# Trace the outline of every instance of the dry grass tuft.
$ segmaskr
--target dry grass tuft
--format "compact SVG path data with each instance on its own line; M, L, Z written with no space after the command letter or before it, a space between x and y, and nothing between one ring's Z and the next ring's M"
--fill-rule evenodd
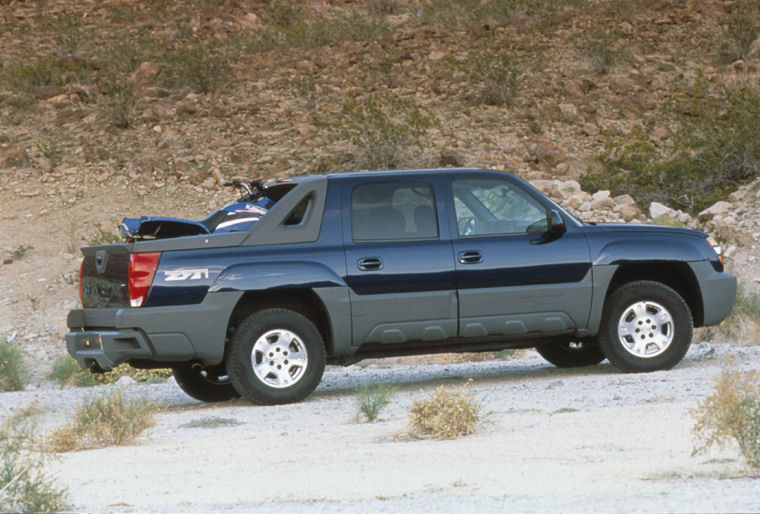
M154 416L159 406L154 402L143 399L126 399L124 389L115 393L95 396L85 401L76 413L74 421L68 425L53 432L49 440L51 449L56 452L64 452L82 449L131 444L144 430L154 425Z
M473 433L480 418L480 405L462 389L455 391L450 391L440 385L430 397L420 400L414 400L410 409L410 425L417 434L423 436L431 436L438 439L453 439Z
M698 453L715 444L722 446L732 439L737 442L742 454L750 466L760 469L760 377L756 371L744 372L732 368L732 363L728 363L717 378L713 394L704 399L691 413L697 418L693 430L698 442L693 454Z

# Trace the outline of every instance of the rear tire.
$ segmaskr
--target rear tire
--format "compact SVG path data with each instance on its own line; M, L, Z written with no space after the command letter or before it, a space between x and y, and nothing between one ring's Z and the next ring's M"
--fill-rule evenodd
M690 310L682 297L673 289L661 283L652 281L637 281L623 285L610 294L606 302L599 335L600 347L609 361L616 367L625 372L647 372L669 369L681 361L690 346L693 334L693 322Z
M197 364L186 363L172 368L173 374L178 385L188 395L198 400L206 402L220 402L236 398L240 396L233 386L223 364L205 368Z
M232 337L227 357L227 367L234 387L244 398L256 404L265 405L292 403L302 400L312 392L321 380L325 368L326 354L324 344L318 329L308 318L292 310L273 308L257 312L247 317L239 326Z
M570 341L557 344L547 344L536 347L536 350L544 359L558 367L563 368L570 368L596 365L603 361L605 357L599 346L596 342L586 341Z

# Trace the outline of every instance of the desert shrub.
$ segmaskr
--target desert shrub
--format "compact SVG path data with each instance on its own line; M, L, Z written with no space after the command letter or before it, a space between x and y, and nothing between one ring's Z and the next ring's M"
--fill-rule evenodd
M130 82L115 78L106 81L104 89L106 94L106 114L111 125L118 128L128 128L134 124L135 118L135 109L137 102L137 94L135 86Z
M743 344L755 345L760 344L760 296L753 292L747 290L742 283L738 283L737 294L734 306L730 314L727 319L723 321L719 327L715 329L720 335L723 335L730 340Z
M122 242L122 238L115 233L108 230L104 229L100 223L95 223L95 228L96 232L92 235L88 241L88 245L92 246L97 245L109 244Z
M24 389L29 378L29 369L22 351L18 345L14 343L8 343L4 340L0 340L0 391L19 391Z
M760 23L758 19L760 11L756 6L756 2L746 0L735 3L731 12L723 22L721 26L723 38L720 58L726 62L732 62L741 59L747 59L750 55L753 43L760 37Z
M478 24L505 24L512 20L516 14L543 15L551 13L565 6L577 7L583 4L584 0L440 0L426 0L422 3L421 16L423 23L458 29Z
M37 143L37 147L43 157L48 160L52 168L56 167L63 161L63 152L61 146L57 140L52 138L39 141Z
M681 107L686 113L673 113L679 126L673 137L660 146L653 144L646 130L638 129L625 136L611 140L598 157L606 169L602 171L589 171L580 178L584 190L593 192L608 188L614 195L628 193L642 203L657 201L695 214L727 196L741 185L760 175L760 117L760 87L743 85L734 88L727 88L721 97L708 96L705 92L694 97L690 103Z
M723 445L730 440L735 440L747 462L753 467L760 467L760 377L756 371L743 372L734 368L729 364L722 371L720 376L716 379L714 392L698 404L697 408L691 413L697 418L693 430L697 443L693 453L698 453L715 444Z
M122 376L127 376L138 382L151 382L164 381L173 375L171 369L162 368L152 369L143 369L135 368L126 363L118 366L108 372L100 374L93 375L95 382L99 384L112 384L119 380Z
M112 393L97 395L85 400L76 413L73 421L67 425L54 431L50 436L49 442L52 450L58 452L65 452L81 449L130 444L145 430L154 425L154 416L159 406L154 402L143 399L126 399L124 389Z
M489 105L512 105L516 93L518 84L518 70L506 52L495 53L491 51L472 51L466 61L467 70L477 92L477 101Z
M61 355L54 360L52 368L48 378L58 383L62 387L67 383L73 380L75 375L81 368L74 358L68 355Z
M579 41L578 47L581 52L590 62L592 69L596 72L602 74L607 74L618 61L619 51L614 47L618 39L616 34L608 30L600 29L596 29L584 34Z
M382 15L397 14L402 11L402 5L400 0L368 0L367 7L370 13L377 15Z
M346 8L336 12L312 12L296 2L278 1L270 3L264 13L264 18L267 22L266 26L250 34L244 45L248 51L257 52L266 51L276 48L298 47L313 48L349 40L365 41L375 39L390 29L384 18L363 13L354 8Z
M424 436L430 436L440 439L452 439L473 433L479 420L480 405L463 390L453 391L447 390L441 385L430 397L420 400L414 399L410 411L410 425L417 434Z
M27 255L28 251L35 248L31 245L22 244L19 245L9 252L10 257L15 261L22 259Z
M84 77L87 71L83 63L73 59L61 59L51 56L34 56L27 59L21 59L6 66L0 77L0 83L7 85L12 90L24 93L39 86L47 86L52 85L56 86L63 85Z
M100 55L101 69L109 75L114 76L132 73L141 63L143 59L143 55L141 50L138 45L128 40L117 39L108 42L103 45Z
M59 50L63 54L73 54L78 52L85 33L82 21L76 14L60 13L47 25L52 31Z
M400 166L403 162L406 150L412 145L417 145L422 137L433 126L437 124L435 116L426 109L409 100L405 100L389 95L381 96L369 95L365 100L351 99L343 104L343 123L341 134L358 149L355 165L360 168L369 169L389 168Z
M58 512L66 509L66 490L55 485L54 481L45 475L43 470L45 462L44 454L37 451L36 428L25 411L6 420L0 429L0 512L30 512L43 513Z
M385 384L379 384L371 387L367 386L363 387L358 391L356 398L357 407L360 413L368 422L372 422L376 420L379 414L390 402L392 397L395 393L396 389Z
M169 53L164 58L162 73L162 77L165 83L169 87L183 88L187 87L198 93L213 93L221 86L230 80L232 75L228 57L217 50L211 44L200 44L196 43Z
M54 360L51 371L48 376L49 379L59 384L61 388L70 384L87 387L96 385L96 375L92 374L89 369L81 367L70 355L61 355Z

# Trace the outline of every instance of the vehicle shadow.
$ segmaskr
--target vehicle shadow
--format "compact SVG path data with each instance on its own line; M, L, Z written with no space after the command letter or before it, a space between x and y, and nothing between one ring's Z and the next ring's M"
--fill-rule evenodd
M312 397L326 397L348 393L353 393L356 389L382 384L389 384L403 390L436 385L460 385L471 379L481 383L497 383L506 385L513 383L527 383L538 380L561 379L579 376L619 374L617 370L606 361L599 365L576 368L559 368L538 359L466 362L446 364L398 365L381 366L377 365L362 368L355 366L329 369Z

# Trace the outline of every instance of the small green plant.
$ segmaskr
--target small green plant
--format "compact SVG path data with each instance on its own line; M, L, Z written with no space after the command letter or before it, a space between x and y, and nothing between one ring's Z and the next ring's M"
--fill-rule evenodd
M372 422L376 420L379 414L390 402L392 397L395 393L396 389L385 384L379 384L371 387L367 386L361 388L358 392L356 398L357 407L360 413L368 422Z
M15 261L19 260L25 257L29 250L32 250L34 247L30 245L21 244L9 252L11 258Z
M693 97L689 104L681 107L682 112L673 112L673 105L665 112L673 115L678 122L674 136L661 146L654 145L646 131L638 128L625 136L611 140L598 158L604 166L604 171L589 171L580 177L583 190L593 192L607 188L615 195L627 193L643 203L657 201L688 212L694 215L716 202L725 198L741 185L760 175L760 105L760 87L748 85L726 88L720 96L711 96L705 88Z
M53 381L58 383L61 388L71 384L82 387L90 387L97 384L95 377L88 369L81 367L70 355L61 355L54 360L52 368L48 378Z
M243 424L235 418L224 418L216 416L211 416L193 420L180 426L184 428L217 428L225 426L235 426Z
M450 391L441 385L429 398L419 400L414 399L410 411L410 427L418 434L424 436L431 436L438 439L453 439L473 433L480 418L480 405L463 390Z
M81 20L77 15L65 13L60 13L50 24L60 51L63 54L75 54L79 49L84 33Z
M62 389L64 385L72 380L75 375L81 368L77 362L73 358L68 355L61 355L54 360L51 372L48 376L48 378L58 383Z
M22 351L18 345L14 343L9 343L4 340L0 340L0 391L19 391L24 390L29 378L29 369Z
M108 42L104 46L100 55L102 69L110 76L119 76L132 73L142 62L142 53L139 47L131 41L119 39Z
M507 360L513 357L515 350L513 349L504 349L492 353L493 357L498 360Z
M54 168L58 166L63 160L63 153L60 145L56 139L46 139L41 141L37 142L37 147L43 157L49 161L51 167Z
M105 86L107 111L110 124L115 127L125 129L130 127L134 124L135 118L135 109L137 102L137 95L135 86L131 82L115 79L108 80Z
M38 451L38 442L36 438L37 428L26 412L22 412L6 420L0 429L0 512L47 513L59 512L68 508L66 501L67 491L57 486L44 472L45 458L44 454Z
M490 51L476 51L469 54L467 64L470 77L478 89L477 100L481 103L489 105L511 105L515 99L518 83L518 72L507 52L494 53Z
M400 0L368 0L367 7L369 12L376 15L391 15L400 13L402 10L402 6Z
M95 224L96 233L88 240L88 245L100 245L107 244L118 243L122 241L121 237L114 233L103 229L100 223Z
M196 43L170 53L166 55L164 59L162 77L168 87L187 88L199 93L213 93L221 86L231 79L232 73L227 56L220 52L210 45Z
M618 39L617 35L605 29L597 29L589 32L583 37L579 43L579 50L589 59L593 71L602 74L607 74L617 62L619 55L619 50L614 47Z
M687 228L687 225L682 222L677 218L665 215L661 215L653 219L651 223L655 225L683 228Z
M438 123L437 118L426 109L419 106L411 100L406 100L387 95L379 97L370 94L365 100L351 99L343 104L343 121L342 136L356 146L359 152L355 159L358 168L371 169L398 167L403 163L406 150L412 145L418 144L430 128Z
M747 59L750 55L753 43L760 37L760 23L758 19L760 11L756 6L756 2L745 0L735 3L730 14L725 20L721 27L724 39L721 49L721 59L725 62L732 62L741 59Z
M126 399L124 389L110 394L96 395L85 401L77 411L74 420L69 424L54 431L50 436L49 442L52 450L56 452L65 452L80 449L130 444L145 430L154 425L154 418L159 406L154 402L144 399Z
M39 86L60 86L82 78L86 75L87 71L83 64L75 60L70 59L66 60L51 56L34 56L27 59L16 61L8 66L0 74L0 84L4 84L13 90L25 94Z
M701 452L714 444L723 445L730 440L735 440L749 465L760 469L760 377L756 371L742 372L732 367L730 362L722 371L715 381L714 393L700 402L692 412L696 419L693 431L698 443L695 447L694 454Z

